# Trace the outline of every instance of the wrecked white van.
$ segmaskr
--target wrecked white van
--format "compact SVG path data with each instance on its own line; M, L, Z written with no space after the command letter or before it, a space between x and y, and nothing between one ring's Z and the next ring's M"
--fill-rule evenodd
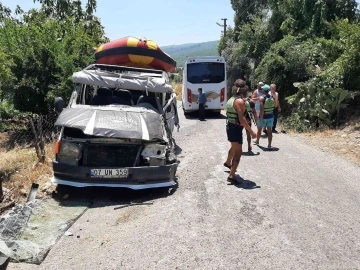
M169 81L168 73L161 71L117 66L94 64L79 72L74 73L72 77L75 87L66 109L62 98L55 98L55 110L60 114L55 124L61 127L60 135L55 148L55 159L53 163L54 176L52 182L58 184L80 187L95 186L122 187L137 189L168 187L176 185L175 178L178 162L175 152L175 144L172 136L175 126L179 126L179 120L177 110L176 95Z

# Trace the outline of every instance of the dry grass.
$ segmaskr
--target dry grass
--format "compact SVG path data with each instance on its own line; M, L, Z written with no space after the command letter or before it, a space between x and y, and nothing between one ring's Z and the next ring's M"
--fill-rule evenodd
M181 100L182 96L182 84L174 84L173 87L177 96L177 100Z
M360 165L360 121L353 121L348 123L348 125L342 129L335 129L337 130L330 129L314 132L302 134L292 134L295 136L299 136L305 138L307 142L326 151L331 151L344 158Z
M3 186L11 190L14 199L22 202L26 200L26 195L30 190L32 183L36 183L39 184L40 188L49 180L52 175L52 159L54 155L54 147L52 143L45 146L46 154L46 160L44 164L39 163L34 148L16 148L6 152L5 149L0 149L0 177L3 183Z

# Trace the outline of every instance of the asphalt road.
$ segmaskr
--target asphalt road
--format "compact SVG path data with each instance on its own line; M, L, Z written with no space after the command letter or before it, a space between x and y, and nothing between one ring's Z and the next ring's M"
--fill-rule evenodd
M230 144L226 140L225 119L217 117L201 123L194 118L186 119L182 116L180 132L175 134L177 144L181 147L180 158L181 162L178 172L179 187L170 194L152 191L151 196L143 193L135 198L151 204L131 206L115 210L116 202L95 197L94 205L69 229L75 236L63 236L52 249L45 260L40 266L20 264L10 264L9 269L188 269L360 269L360 168L331 154L323 152L284 134L274 134L273 146L279 151L267 151L257 146L252 147L255 154L242 156L238 172L247 183L235 186L227 183L227 169L222 166ZM267 139L261 139L260 145L267 146Z

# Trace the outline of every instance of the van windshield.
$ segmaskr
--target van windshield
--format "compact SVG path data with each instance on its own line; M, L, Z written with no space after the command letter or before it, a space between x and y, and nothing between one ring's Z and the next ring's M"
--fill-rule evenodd
M83 86L79 93L78 98L78 104L90 105L95 106L120 105L124 105L131 106L136 105L138 101L141 96L145 95L145 91L137 90L130 90L117 88L99 87L95 87L91 85L83 85ZM152 95L152 93L149 94Z
M225 67L224 63L204 62L200 63L192 63L187 65L187 81L193 84L219 83L224 81L225 79Z

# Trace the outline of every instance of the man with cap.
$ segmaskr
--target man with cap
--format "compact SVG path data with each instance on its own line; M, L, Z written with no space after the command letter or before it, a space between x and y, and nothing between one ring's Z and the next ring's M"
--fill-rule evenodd
M272 148L271 143L272 145L272 129L274 121L274 115L275 101L273 97L269 93L270 89L269 85L265 84L265 85L261 87L262 96L259 98L260 106L260 111L258 123L258 128L256 144L259 144L259 142L261 135L262 128L266 128L267 130L268 136L268 149Z
M255 103L255 108L257 116L258 117L259 117L260 111L260 104L259 99L263 94L262 90L261 92L261 87L265 85L264 84L263 82L259 82L258 84L258 88L253 92L252 99Z

